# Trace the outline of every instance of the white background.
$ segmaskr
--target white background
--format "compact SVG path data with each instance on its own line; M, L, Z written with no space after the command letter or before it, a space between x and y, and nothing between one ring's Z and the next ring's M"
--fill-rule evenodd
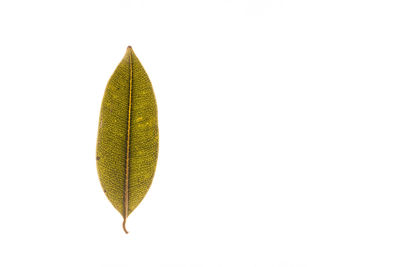
M0 7L0 266L58 266L111 267L134 266L192 267L265 266L289 267L310 266L400 266L400 1L337 0L333 1L224 0L58 1L0 1ZM145 199L128 220L129 235L125 235L121 227L122 219L103 194L96 172L95 153L99 111L106 83L128 47L132 46L152 80L159 108L160 146L159 161L153 185Z

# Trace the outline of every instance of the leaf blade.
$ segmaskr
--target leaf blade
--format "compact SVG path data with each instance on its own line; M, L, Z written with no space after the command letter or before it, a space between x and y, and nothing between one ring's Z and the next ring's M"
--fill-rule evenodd
M147 74L132 49L128 47L125 55L108 82L103 99L100 115L99 128L97 143L97 168L101 184L108 198L114 207L120 212L124 219L123 226L125 231L125 223L126 219L142 200L151 186L158 157L158 130L157 107L153 90Z

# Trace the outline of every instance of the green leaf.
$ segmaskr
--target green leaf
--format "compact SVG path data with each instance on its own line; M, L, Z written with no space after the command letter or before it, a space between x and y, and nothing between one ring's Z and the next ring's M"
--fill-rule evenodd
M123 216L123 230L128 233L125 226L127 218L143 199L151 185L155 171L158 153L158 126L156 102L151 83L144 69L129 45L125 55L108 82L103 99L100 115L96 153L97 169L101 184L107 197L112 204Z

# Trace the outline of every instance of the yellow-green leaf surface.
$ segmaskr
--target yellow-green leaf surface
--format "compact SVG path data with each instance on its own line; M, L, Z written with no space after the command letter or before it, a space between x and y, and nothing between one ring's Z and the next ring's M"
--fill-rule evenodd
M127 217L139 204L145 196L151 185L155 171L158 153L158 132L157 109L155 98L151 83L144 69L130 46L129 45L125 55L108 82L105 92L101 108L98 133L96 157L98 174L102 186L107 197L112 204L123 216L123 229L127 233L125 225Z

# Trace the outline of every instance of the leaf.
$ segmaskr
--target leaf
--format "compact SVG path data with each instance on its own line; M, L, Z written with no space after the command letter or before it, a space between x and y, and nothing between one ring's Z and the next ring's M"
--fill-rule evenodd
M125 55L108 82L103 99L101 108L98 132L96 157L98 174L102 186L107 197L112 204L123 216L123 230L128 233L125 226L127 218L143 199L151 185L155 171L158 153L158 126L156 101L150 80L131 47L129 45Z

